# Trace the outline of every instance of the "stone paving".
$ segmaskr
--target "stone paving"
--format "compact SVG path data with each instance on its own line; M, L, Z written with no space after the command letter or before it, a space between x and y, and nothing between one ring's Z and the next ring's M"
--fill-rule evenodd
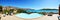
M53 16L46 16L48 15L45 16L32 19L25 19L19 18L15 16L9 16L9 15L5 17L2 17L1 20L58 20L57 16L58 18L58 14L53 14Z

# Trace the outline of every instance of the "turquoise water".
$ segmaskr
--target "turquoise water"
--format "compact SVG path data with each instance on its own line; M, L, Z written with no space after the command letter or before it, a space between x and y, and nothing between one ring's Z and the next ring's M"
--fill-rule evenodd
M31 18L36 18L44 16L41 14L35 13L29 14L23 13L18 14L14 15L21 18L28 18L26 19Z
M27 12L52 12L57 13L59 11L57 10L27 10Z

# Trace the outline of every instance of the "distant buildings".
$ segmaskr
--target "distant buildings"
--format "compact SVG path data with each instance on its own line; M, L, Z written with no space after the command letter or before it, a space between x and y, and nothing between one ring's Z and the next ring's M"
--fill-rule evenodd
M11 11L12 9L14 14L15 13L17 12L17 9L12 7L6 6L7 7L3 7L3 12L4 14L4 10Z

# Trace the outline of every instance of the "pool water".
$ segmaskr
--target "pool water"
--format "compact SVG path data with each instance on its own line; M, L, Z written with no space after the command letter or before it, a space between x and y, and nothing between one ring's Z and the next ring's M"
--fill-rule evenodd
M31 18L36 18L44 16L41 14L35 13L29 14L23 13L18 14L14 15L20 18L26 18L24 19L28 18L26 19Z

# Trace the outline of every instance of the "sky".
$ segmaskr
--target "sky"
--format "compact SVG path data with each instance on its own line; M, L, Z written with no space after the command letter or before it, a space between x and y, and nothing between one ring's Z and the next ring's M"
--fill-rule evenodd
M51 8L58 9L60 1L60 0L0 0L0 5L5 6L12 6L20 8L26 8L37 9L49 8Z

